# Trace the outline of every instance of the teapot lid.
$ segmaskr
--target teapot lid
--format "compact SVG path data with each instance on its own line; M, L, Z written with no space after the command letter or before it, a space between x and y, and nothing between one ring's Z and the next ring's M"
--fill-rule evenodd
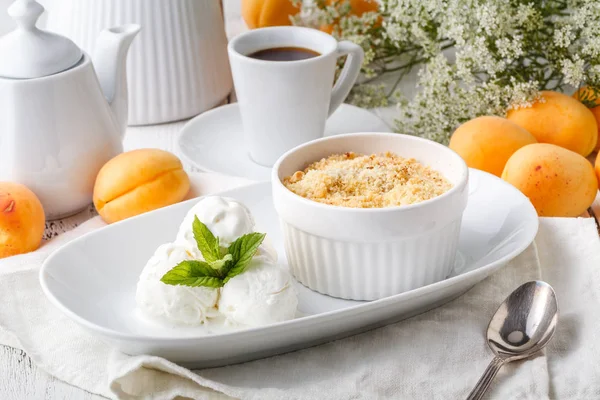
M38 29L35 24L45 8L35 0L16 0L8 9L8 13L16 22L17 28L0 38L0 77L6 78L21 79L37 78L54 74L69 69L82 59L82 50L68 38L46 31Z

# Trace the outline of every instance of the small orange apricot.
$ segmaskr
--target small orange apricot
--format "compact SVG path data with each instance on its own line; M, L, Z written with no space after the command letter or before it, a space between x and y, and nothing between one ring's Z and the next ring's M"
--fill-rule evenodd
M539 143L525 146L515 152L508 161L502 175L502 179L512 184L528 197L537 211L539 216L558 217L576 217L584 213L594 201L598 190L598 184L592 164L584 157L574 152L552 144Z
M290 16L296 15L300 11L299 7L295 6L292 0L242 0L241 9L241 13L244 20L250 29L273 26L282 26L291 25Z
M93 202L99 214L108 224L179 202L187 195L190 187L189 179L179 159L171 153L157 149L139 149L120 154L107 162L101 169L96 179L93 196Z
M29 252L36 250L40 246L44 232L45 226L45 216L42 204L34 193L23 185L11 182L0 182L0 258L6 257Z
M592 101L596 106L589 109L595 117L598 127L598 140L595 149L596 151L600 150L600 95L596 97L592 95L591 90L587 87L583 87L576 92L573 97L580 101L588 97L592 98L595 97Z
M507 114L507 118L530 132L541 143L548 143L557 145L576 152L581 155L586 156L590 154L596 146L598 138L598 127L593 114L588 108L572 97L554 91L543 91L542 96L543 100L535 102L532 107L510 110Z
M506 163L512 154L523 146L537 142L534 136L516 124L504 118L493 116L483 116L471 120L458 127L453 134L449 143L449 147L460 155L465 161L469 167L479 169L493 174L500 177Z

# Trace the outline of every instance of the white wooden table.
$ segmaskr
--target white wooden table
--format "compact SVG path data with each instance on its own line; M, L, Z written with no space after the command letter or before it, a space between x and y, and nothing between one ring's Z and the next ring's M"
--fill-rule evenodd
M0 400L52 400L56 399L67 400L80 400L103 399L103 397L89 393L69 385L54 378L35 366L32 361L23 351L5 346L0 346ZM172 152L182 158L176 143L177 134L186 121L175 123L143 127L129 127L124 140L124 146L126 150L146 147L159 148ZM224 0L228 36L232 36L244 29L244 24L239 15L240 0ZM376 114L389 124L393 123L394 108L374 110ZM0 10L5 9L5 5L9 4L12 0L0 0ZM596 213L600 216L600 195L595 204ZM2 27L2 15L0 15L0 34L8 29ZM192 165L184 165L187 170L194 171Z

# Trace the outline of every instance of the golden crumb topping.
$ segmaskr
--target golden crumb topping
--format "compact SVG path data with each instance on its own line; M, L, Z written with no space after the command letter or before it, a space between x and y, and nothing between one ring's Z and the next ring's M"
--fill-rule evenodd
M311 200L337 206L357 208L379 208L411 204L437 197L450 189L452 185L443 175L413 159L404 158L392 153L363 155L351 152L342 154L334 154L311 164L303 171L299 171L283 179L283 184L294 193Z

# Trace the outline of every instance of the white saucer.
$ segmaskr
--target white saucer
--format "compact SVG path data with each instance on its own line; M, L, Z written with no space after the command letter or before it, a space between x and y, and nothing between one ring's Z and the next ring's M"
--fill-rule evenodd
M136 283L143 267L158 245L172 241L185 214L196 203L195 199L116 223L72 241L52 254L43 265L40 274L41 285L49 300L75 322L125 353L157 355L190 367L211 367L246 361L315 345L404 319L438 306L457 297L517 256L533 241L538 227L537 213L528 199L515 188L495 176L476 170L470 170L470 191L468 204L464 213L459 243L459 255L454 271L448 279L410 291L371 302L360 302L334 298L315 292L297 283L300 318L272 325L227 333L207 334L198 329L159 329L142 320L136 311L135 298ZM265 232L278 252L281 264L285 265L286 261L278 218L273 207L270 183L260 183L227 191L222 194L240 200L250 208L258 224L257 231Z
M202 114L188 122L179 133L178 144L182 155L192 164L203 171L214 172L241 177L257 181L269 181L271 168L258 165L249 158L244 144L242 123L238 103L222 106ZM325 131L325 136L331 136L344 133L369 132L391 132L390 128L378 117L367 110L343 103L327 121Z

